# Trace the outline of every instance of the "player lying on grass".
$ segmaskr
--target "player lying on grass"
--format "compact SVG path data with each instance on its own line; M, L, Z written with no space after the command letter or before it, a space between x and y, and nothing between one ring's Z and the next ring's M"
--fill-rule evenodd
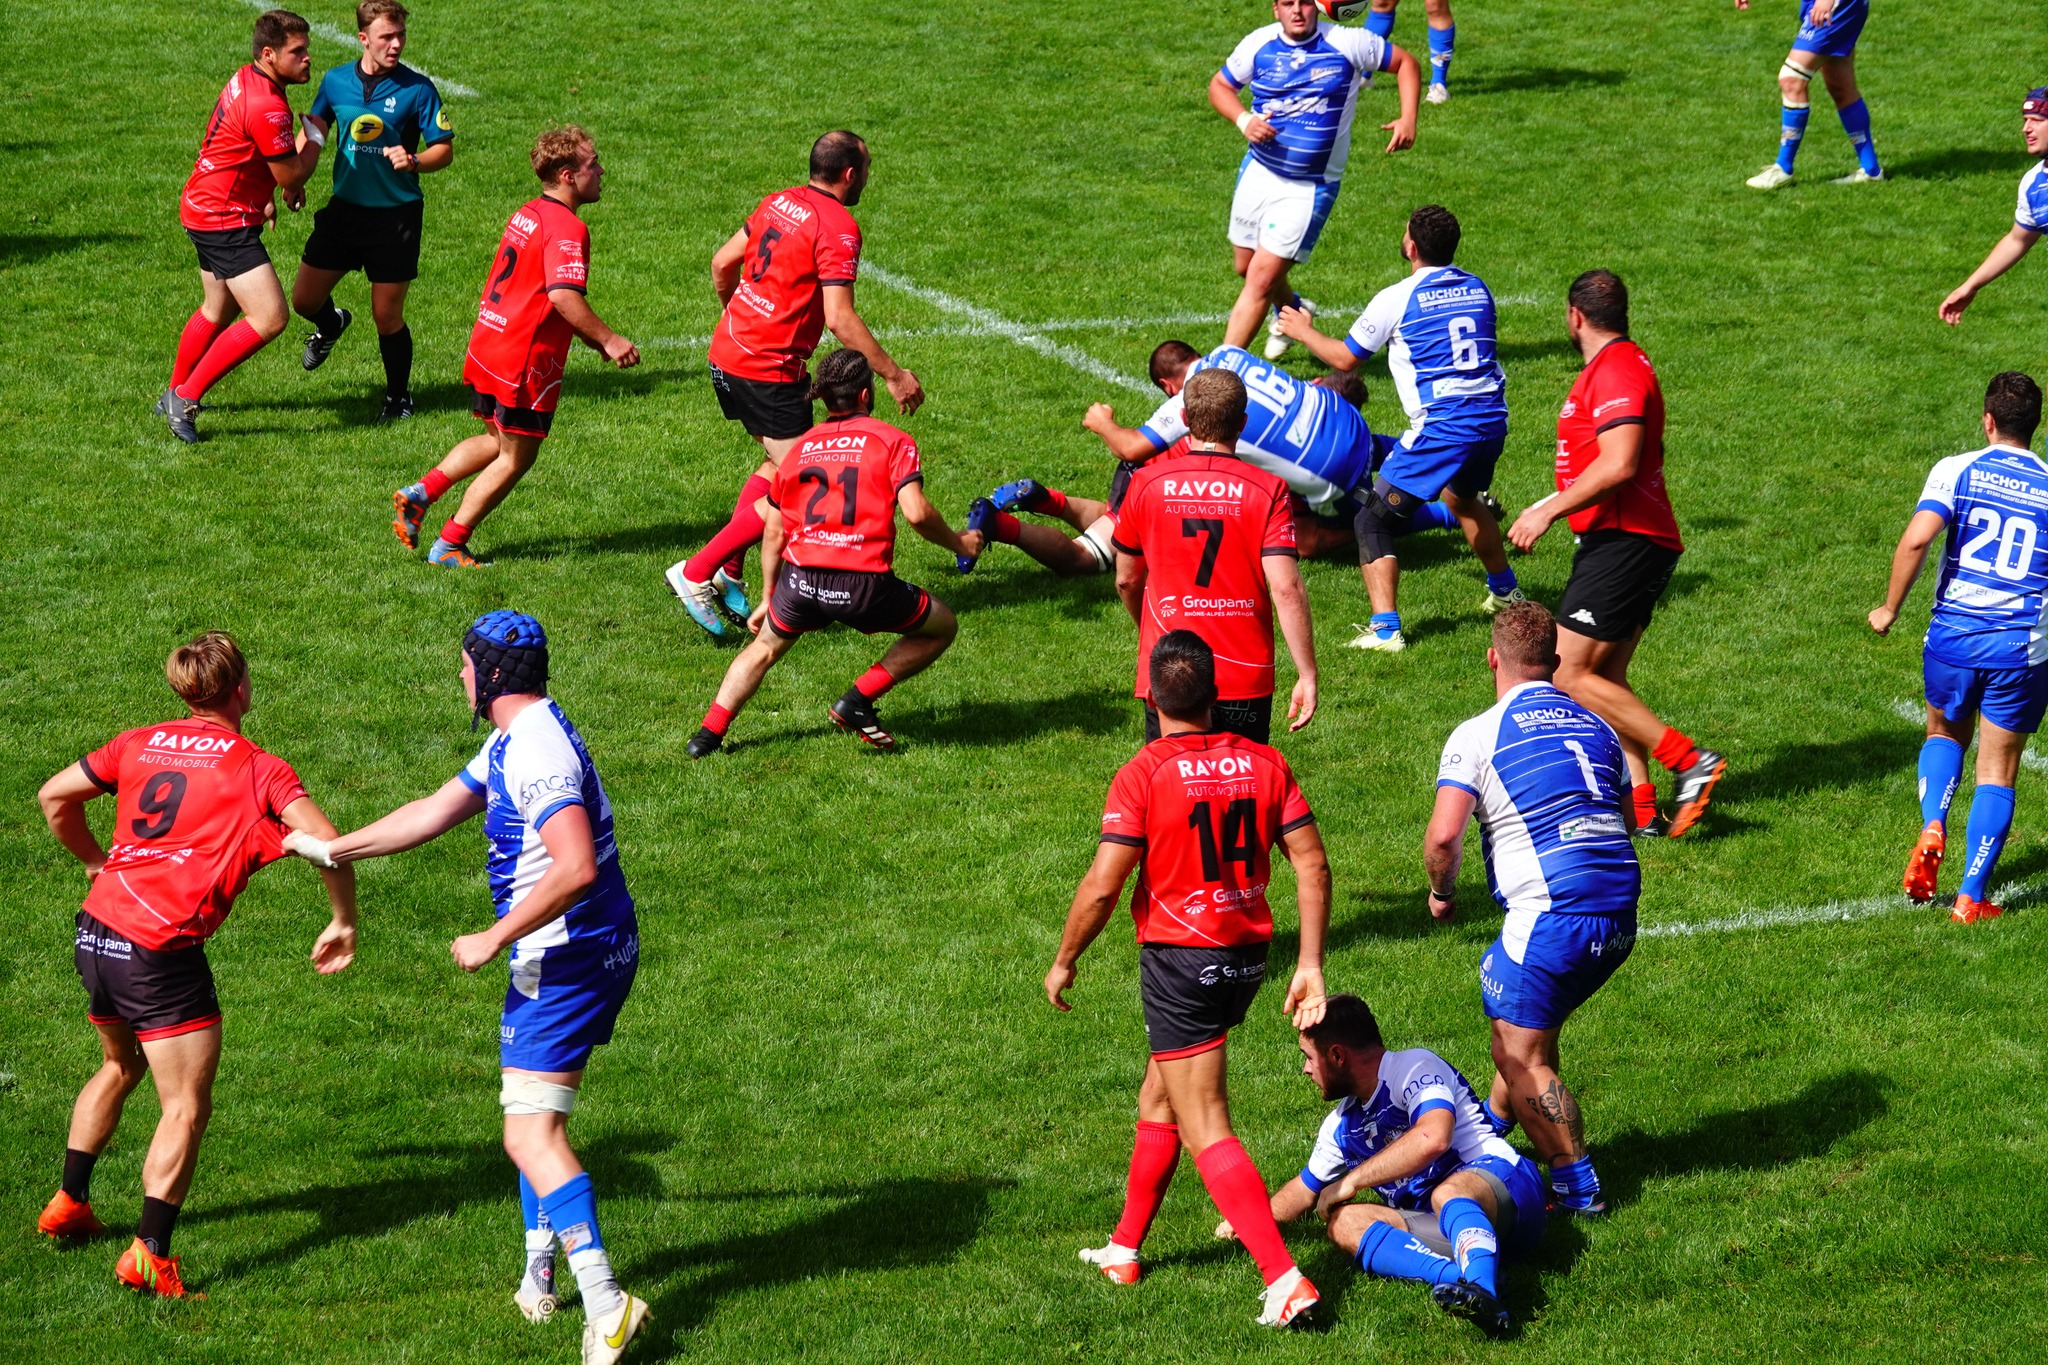
M1956 326L1982 287L2006 272L2026 256L2048 228L2048 85L2029 90L2022 103L2022 134L2027 153L2040 159L2025 172L2020 183L2014 223L1974 272L1943 301L1938 314L1944 322Z
M1270 1217L1284 1224L1316 1211L1326 1220L1329 1238L1369 1274L1428 1283L1437 1305L1497 1335L1511 1324L1498 1288L1501 1255L1526 1256L1539 1245L1546 1220L1545 1193L1534 1166L1497 1135L1475 1093L1457 1069L1427 1048L1388 1051L1370 1007L1354 994L1329 996L1316 1020L1301 1029L1302 1070L1326 1100L1339 1102L1322 1125L1307 1165L1270 1197ZM1221 1239L1240 1236L1228 1220L1215 1230Z
M611 1365L649 1319L647 1303L619 1289L601 1234L592 1183L565 1136L593 1050L608 1041L636 976L640 947L635 907L621 870L611 805L583 739L548 693L549 655L545 633L534 617L499 609L476 619L463 639L461 678L476 719L488 719L494 729L473 760L439 790L349 834L327 839L293 838L288 849L323 867L396 854L421 846L482 815L495 923L490 929L457 937L449 947L457 967L473 973L510 948L510 977L499 1029L504 1147L518 1169L527 1265L513 1301L528 1320L543 1322L555 1312L555 1245L558 1241L578 1282L586 1312L581 1354L585 1365Z
M176 1298L186 1293L170 1243L190 1189L208 1120L222 1043L221 1011L203 944L219 929L254 871L284 856L287 830L330 837L335 832L287 763L257 747L240 732L253 699L246 661L229 635L209 631L171 653L165 667L169 684L190 709L189 717L124 732L46 782L38 796L52 835L86 867L92 885L77 918L75 959L105 1061L77 1098L69 1126L61 1187L38 1219L41 1231L55 1238L86 1238L106 1232L90 1205L90 1180L96 1161L115 1134L126 1100L148 1074L153 1076L162 1113L142 1164L143 1199L138 1233L115 1267L119 1281L146 1294ZM310 952L315 971L328 975L350 966L356 947L355 878L346 869L323 872L333 916ZM86 804L108 793L116 797L112 847L102 850L86 819Z
M1216 689L1213 653L1194 633L1178 629L1162 636L1148 659L1154 701L1162 714L1162 732L1119 771L1110 788L1095 858L1076 891L1044 990L1053 1007L1067 1012L1079 959L1106 926L1134 869L1139 874L1130 905L1140 945L1139 979L1150 1058L1138 1096L1138 1121L1122 1216L1107 1245L1078 1253L1116 1284L1135 1285L1142 1274L1139 1251L1186 1149L1218 1210L1237 1227L1266 1284L1259 1324L1284 1328L1315 1304L1318 1293L1296 1266L1268 1209L1264 1183L1231 1127L1226 1086L1228 1033L1245 1017L1264 979L1274 920L1266 898L1272 845L1282 845L1295 869L1299 918L1298 958L1281 1009L1311 1023L1323 997L1322 946L1330 908L1329 864L1314 818L1283 756L1267 746L1210 727Z
M431 505L457 483L474 476L454 515L445 523L426 556L428 564L471 569L483 565L468 549L471 534L533 466L551 427L572 342L579 338L622 370L640 363L638 348L599 318L586 299L590 257L589 230L579 217L581 206L600 201L604 172L589 134L575 124L542 132L529 159L545 190L511 215L483 290L465 361L463 381L472 393L472 412L488 429L459 443L419 481L393 493L394 532L407 549L417 548L421 524Z
M1775 162L1747 180L1749 187L1768 190L1792 184L1794 163L1810 117L1810 82L1817 72L1821 74L1859 161L1858 169L1832 182L1836 184L1874 183L1884 178L1872 139L1870 113L1855 81L1854 51L1869 14L1868 0L1801 0L1799 28L1778 78L1783 103L1780 152Z
M919 448L908 433L872 417L875 375L865 355L849 347L832 353L819 365L811 396L826 403L828 419L797 439L769 483L770 506L764 522L762 599L747 621L756 638L733 660L699 729L685 747L694 760L718 751L733 720L772 668L804 634L841 622L867 634L894 633L902 637L829 708L831 722L880 750L894 749L896 740L881 724L874 703L896 684L928 667L952 644L958 621L944 603L897 577L893 569L897 510L923 539L970 559L984 544L980 531L954 532L924 494Z
M1989 446L1942 460L1932 470L1894 556L1886 599L1867 619L1874 632L1888 635L1936 537L1947 536L1923 657L1928 733L1918 761L1922 832L1904 873L1904 892L1916 902L1935 899L1949 809L1960 779L1963 755L1981 718L1974 789L1966 825L1966 869L1951 914L1961 924L1996 918L2003 910L1989 900L1993 874L2014 817L2016 769L2048 706L2048 550L2042 526L2048 503L2048 463L2029 448L2042 416L2042 390L2030 376L2009 371L1995 376L1987 389L1981 426Z

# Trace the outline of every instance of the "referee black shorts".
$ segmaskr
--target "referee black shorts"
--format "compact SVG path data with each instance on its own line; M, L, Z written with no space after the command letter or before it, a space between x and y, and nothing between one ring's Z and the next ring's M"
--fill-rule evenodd
M1559 627L1600 641L1615 642L1630 640L1649 625L1656 604L1667 587L1681 553L1634 532L1606 528L1582 535L1556 615Z
M302 264L320 270L346 273L360 269L371 283L404 283L418 277L423 200L391 207L365 207L337 197L315 213L313 227L302 253Z

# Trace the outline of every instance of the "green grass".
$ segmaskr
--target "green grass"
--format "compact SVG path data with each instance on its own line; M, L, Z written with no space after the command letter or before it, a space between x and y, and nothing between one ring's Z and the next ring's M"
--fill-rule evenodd
M290 759L338 822L352 827L442 782L473 750L454 673L460 628L482 608L517 604L550 628L559 698L587 735L611 789L646 946L640 982L575 1121L623 1280L657 1308L644 1359L1639 1360L2033 1358L2048 1324L2041 899L1968 933L1925 911L1756 931L1651 938L1570 1030L1566 1063L1619 1214L1601 1226L1562 1225L1508 1280L1520 1338L1492 1347L1405 1285L1365 1281L1303 1227L1297 1248L1330 1299L1319 1332L1274 1339L1251 1326L1256 1278L1185 1169L1159 1222L1145 1286L1115 1293L1072 1259L1114 1221L1143 1054L1129 932L1120 921L1086 961L1071 1017L1049 1011L1038 990L1110 776L1138 741L1130 628L1104 579L1057 583L1008 550L962 581L939 552L906 536L901 567L961 612L956 649L887 704L903 753L863 754L822 713L876 647L845 632L807 640L769 680L725 757L692 766L682 748L727 661L665 594L659 571L720 523L752 450L717 414L697 345L716 319L707 256L763 192L796 180L811 136L851 125L878 158L861 216L873 263L1019 322L1221 312L1233 293L1221 234L1237 144L1201 98L1207 76L1264 7L862 3L421 6L412 58L481 94L451 100L459 157L429 184L426 272L412 296L423 416L395 430L368 425L380 378L365 332L311 378L296 367L298 330L221 385L202 446L175 446L148 411L197 288L174 206L203 114L247 41L245 5L55 2L16 22L0 149L0 428L11 522L0 633L0 726L15 756L0 779L0 1323L41 1360L573 1360L579 1317L531 1329L508 1304L520 1257L512 1170L498 1149L494 1046L501 968L463 977L445 944L489 915L474 832L362 871L363 953L347 974L317 979L302 959L323 913L314 876L293 864L260 876L211 950L229 1017L217 1112L177 1246L205 1302L138 1303L111 1280L115 1243L59 1252L30 1231L56 1178L70 1100L95 1060L68 948L83 877L40 826L35 785L116 730L169 714L161 658L202 625L235 630L256 664L251 736ZM1731 758L1731 774L1698 835L1644 850L1649 925L1887 895L1913 833L1917 621L1881 642L1861 627L1926 466L1970 445L1988 374L2047 367L2041 260L1990 288L1955 332L1933 310L2006 226L2023 157L2012 107L2048 32L2039 7L1886 0L1868 29L1860 71L1895 184L1837 191L1848 145L1823 109L1794 189L1764 198L1740 183L1770 156L1791 5L1540 3L1466 10L1451 105L1425 111L1416 150L1388 160L1363 129L1349 184L1301 287L1349 307L1396 278L1398 226L1415 203L1444 201L1464 219L1467 263L1500 294L1514 425L1497 488L1512 508L1547 491L1554 416L1578 363L1563 341L1563 285L1593 264L1623 272L1670 404L1670 480L1690 547L1635 673L1650 703ZM1391 660L1334 647L1367 610L1353 567L1311 564L1326 709L1285 747L1320 815L1337 877L1330 979L1371 999L1394 1036L1488 1075L1474 974L1498 915L1432 931L1421 901L1419 841L1443 737L1489 701L1477 567L1438 536L1406 558L1411 651ZM622 375L580 352L543 462L479 537L496 567L467 576L430 572L390 542L385 497L472 429L455 388L473 298L506 213L533 190L523 153L539 124L572 117L594 129L609 170L590 297L648 356ZM1099 397L1133 420L1145 401L997 337L902 335L961 321L871 280L860 303L933 395L912 424L945 509L1022 472L1098 495L1108 462L1077 419ZM1237 1038L1232 1093L1245 1142L1274 1181L1301 1161L1320 1115L1271 992ZM155 1102L143 1092L99 1171L99 1205L128 1225ZM2028 770L2003 880L2048 873L2041 777ZM1105 327L1057 336L1131 375L1164 329ZM1569 561L1560 532L1520 569L1553 602ZM271 238L280 265L297 259L304 216ZM1369 417L1399 425L1381 368Z

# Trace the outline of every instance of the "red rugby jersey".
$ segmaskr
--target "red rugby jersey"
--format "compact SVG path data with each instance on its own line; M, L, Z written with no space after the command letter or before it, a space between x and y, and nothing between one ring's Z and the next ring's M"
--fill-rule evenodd
M1568 489L1599 457L1598 433L1631 422L1645 427L1635 477L1569 517L1570 529L1579 534L1597 530L1621 530L1642 536L1676 551L1684 548L1665 484L1663 438L1666 411L1654 369L1642 348L1626 338L1610 342L1582 369L1559 416L1555 479L1559 492Z
M1136 695L1149 698L1149 657L1162 634L1181 627L1197 632L1214 650L1219 700L1243 700L1270 696L1275 689L1273 608L1262 559L1269 555L1298 555L1288 488L1280 478L1231 456L1193 454L1177 457L1157 456L1138 469L1118 510L1113 542L1117 551L1145 557L1147 569L1138 653Z
M763 382L785 382L802 379L824 328L823 286L853 284L857 277L862 238L858 224L839 200L806 184L769 194L746 221L747 243L738 285L717 325L707 356L711 364L731 375Z
M1118 773L1111 786L1102 821L1101 840L1139 847L1144 851L1130 904L1139 942L1198 947L1235 946L1271 941L1272 915L1267 900L1271 849L1284 835L1315 820L1285 758L1270 747L1227 732L1169 735L1146 745Z
M565 363L575 335L569 323L554 308L548 292L555 289L587 290L590 250L589 230L574 210L543 194L525 204L509 218L481 296L464 367L464 380L479 392L492 394L509 407L551 412L557 404Z
M919 450L910 434L869 416L830 418L800 437L772 479L770 497L783 516L787 535L783 559L806 568L885 572L892 570L898 493L905 485L922 480Z
M80 761L89 780L117 797L115 822L106 862L83 904L88 913L134 942L153 949L180 948L201 942L216 931L255 870L283 856L281 812L308 794L290 765L236 732L211 721L191 718L126 731Z
M185 228L198 231L218 231L262 225L277 184L267 161L296 154L292 117L283 86L252 63L237 71L220 94L204 132L195 163L181 196L180 221Z

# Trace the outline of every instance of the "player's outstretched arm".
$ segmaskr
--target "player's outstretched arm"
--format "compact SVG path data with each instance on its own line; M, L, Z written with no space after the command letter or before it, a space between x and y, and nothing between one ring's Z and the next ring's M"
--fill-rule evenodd
M560 917L579 901L598 876L594 839L586 810L579 804L570 804L550 816L538 831L551 861L546 872L519 904L485 931L456 938L450 948L457 965L472 973L496 957L504 947Z
M1243 103L1238 88L1220 70L1210 81L1207 94L1211 105L1221 117L1232 124L1252 143L1270 142L1278 132L1264 116L1250 112Z
M1390 68L1396 75L1401 111L1396 119L1382 126L1382 130L1391 132L1385 151L1389 154L1412 147L1415 141L1422 88L1421 66L1415 57L1399 47L1392 47Z
M957 555L977 558L985 544L985 535L979 531L955 532L939 511L928 499L920 481L904 484L898 493L898 505L907 522L920 537Z
M39 789L38 800L49 828L60 844L83 864L90 876L96 877L103 866L105 855L85 816L85 803L106 792L86 774L83 764L73 763L53 776Z
M1291 306L1282 306L1274 329L1278 334L1303 344L1316 358L1334 370L1349 372L1357 368L1362 359L1349 348L1342 337L1332 337L1318 331L1313 324L1312 315L1303 309Z
M1886 635L1896 620L1922 568L1930 546L1947 528L1948 520L1942 513L1922 508L1914 513L1895 551L1885 602L1868 614L1869 625L1878 635Z
M351 866L320 869L332 911L331 921L316 939L310 957L318 973L331 974L347 968L354 959L357 943L357 909L355 873ZM280 819L291 830L318 840L333 841L339 832L310 797L301 797L280 812Z
M1627 422L1599 432L1597 438L1599 453L1591 465L1569 488L1525 508L1508 530L1508 539L1518 550L1528 553L1553 524L1594 503L1636 476L1646 428L1639 422Z
M1078 959L1099 935L1115 909L1129 875L1139 861L1141 850L1131 845L1107 840L1099 843L1095 859L1077 888L1062 934L1062 940L1054 962L1045 979L1044 987L1048 1000L1058 1011L1070 1011L1071 1006L1062 996L1074 983Z
M1337 1205L1350 1201L1367 1189L1397 1182L1424 1171L1450 1148L1454 1128L1453 1111L1447 1107L1432 1109L1418 1117L1406 1133L1326 1187L1317 1195L1316 1208L1326 1214Z
M1985 259L1966 281L1949 294L1939 307L1940 319L1951 326L1959 324L1965 311L1981 288L2010 269L2026 255L2043 234L2015 223L2011 230L1995 244Z
M1090 406L1083 418L1083 427L1096 434L1119 460L1134 463L1140 463L1158 454L1159 450L1141 430L1122 426L1116 422L1113 409L1110 404L1098 402Z
M327 841L297 830L285 836L285 849L321 866L334 866L373 857L387 856L415 848L436 838L484 811L487 799L458 776L429 796L416 800L351 833Z
M1270 1198L1270 1210L1277 1224L1285 1224L1298 1219L1314 1209L1316 1201L1315 1196L1297 1175L1281 1186ZM1236 1240L1237 1234L1230 1221L1226 1218L1215 1227L1214 1234L1218 1240Z
M1476 806L1476 799L1470 790L1452 785L1439 785L1434 810L1425 834L1424 860L1429 889L1429 907L1433 918L1440 922L1448 922L1455 916L1455 888L1462 861L1465 829Z
M1314 649L1311 615L1295 558L1285 555L1267 554L1262 562L1277 617L1297 673L1288 708L1289 731L1298 731L1308 724L1316 712L1318 703L1318 672Z
M926 398L922 385L913 373L898 365L875 338L854 307L852 285L824 285L822 289L826 325L843 344L858 351L868 359L874 372L882 378L889 393L904 416L912 415Z
M715 252L711 262L712 282L722 308L729 303L739 284L748 240L746 228L742 227L723 243Z
M621 369L633 367L640 362L640 355L634 343L615 332L591 308L586 297L579 289L557 288L549 290L549 300L555 311L567 321L579 337Z
M1282 1004L1282 1012L1292 1017L1297 1028L1311 1027L1322 1018L1327 993L1322 969L1332 896L1331 876L1326 850L1316 825L1310 822L1284 834L1281 843L1296 873L1299 932L1297 963Z

